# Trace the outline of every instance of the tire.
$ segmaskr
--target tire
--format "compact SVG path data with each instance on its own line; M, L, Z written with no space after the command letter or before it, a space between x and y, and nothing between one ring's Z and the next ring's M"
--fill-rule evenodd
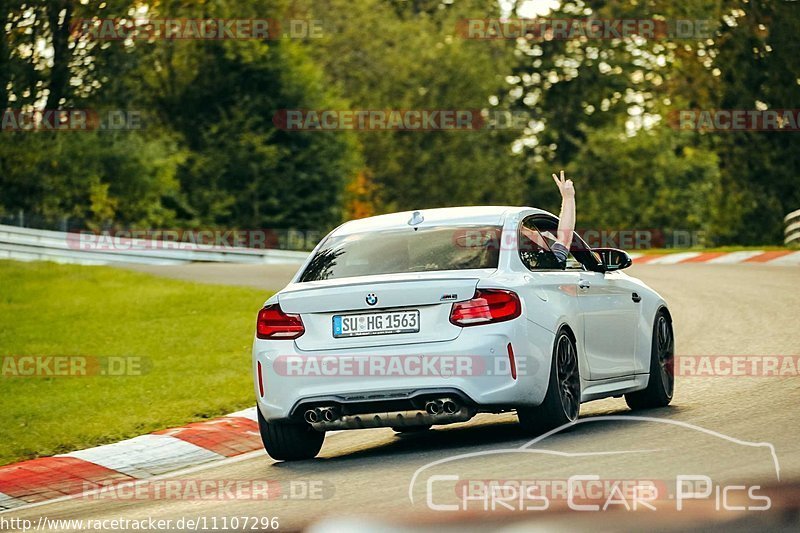
M269 456L276 460L291 461L309 459L314 458L320 450L324 441L325 433L316 430L306 423L272 422L267 422L263 417L260 410L256 408L260 433L263 444Z
M420 425L416 426L410 426L396 427L392 427L392 430L396 432L401 434L406 433L417 433L429 430L433 426L429 425Z
M517 408L518 418L521 426L526 433L534 435L539 435L548 431L577 420L580 410L580 378L576 347L574 341L566 329L561 329L556 337L553 349L553 356L546 395L541 405L534 407Z
M654 320L648 386L642 390L626 394L625 399L628 406L633 410L650 408L665 407L671 402L674 390L674 335L669 315L661 309Z

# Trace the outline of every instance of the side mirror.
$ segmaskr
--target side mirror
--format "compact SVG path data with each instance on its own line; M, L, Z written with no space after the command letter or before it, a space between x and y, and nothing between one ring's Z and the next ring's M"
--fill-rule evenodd
M594 248L593 251L599 254L602 260L604 271L614 271L624 269L632 265L632 259L625 251L613 248Z

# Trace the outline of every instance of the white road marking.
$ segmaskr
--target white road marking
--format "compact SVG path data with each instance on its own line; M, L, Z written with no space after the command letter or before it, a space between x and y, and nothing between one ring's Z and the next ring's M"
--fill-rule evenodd
M149 434L116 443L68 453L62 456L78 458L137 478L147 478L184 467L212 461L218 462L223 456L196 445L171 436Z
M646 264L674 264L701 255L701 252L682 252L684 253L667 254L650 261Z
M800 265L800 251L798 251L772 260L767 263L773 265L785 265L789 266Z
M737 252L731 252L715 258L708 261L708 263L721 264L733 264L742 262L752 257L763 254L763 251L739 251Z
M237 417L246 418L255 421L257 420L256 409L255 407L251 407L246 409L225 415L227 417Z
M232 457L225 457L219 460L191 466L174 471L154 476L149 479L151 481L176 477L195 473L213 468L225 466L248 460L254 459L258 457L263 457L270 465L277 462L271 459L264 450L255 450ZM108 490L105 488L99 488L72 495L61 496L53 499L32 503L25 502L19 507L13 508L14 511L18 511L32 508L90 496L102 490ZM131 480L114 486L124 487L129 486L142 481L138 480ZM346 430L326 432L326 438L331 435L348 431ZM12 509L4 509L0 508L0 514L11 512ZM71 452L70 456L77 452Z
M0 492L0 511L13 509L27 505L25 501L8 495Z

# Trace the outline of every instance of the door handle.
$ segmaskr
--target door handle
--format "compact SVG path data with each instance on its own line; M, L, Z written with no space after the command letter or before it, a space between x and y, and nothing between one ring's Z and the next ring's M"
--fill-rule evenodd
M640 295L637 294L639 293L633 292L632 295L632 301L635 303L639 303L641 300L642 299Z
M583 290L585 290L589 289L591 285L588 281L584 280L580 280L578 284L578 287Z

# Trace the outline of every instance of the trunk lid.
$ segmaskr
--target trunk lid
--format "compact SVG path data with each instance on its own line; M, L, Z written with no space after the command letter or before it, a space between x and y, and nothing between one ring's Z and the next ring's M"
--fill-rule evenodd
M280 305L284 312L301 315L306 331L295 343L300 350L313 351L446 341L456 339L462 328L449 323L452 302L468 300L473 296L479 280L495 270L484 270L428 272L411 274L395 274L293 284L278 295ZM333 336L333 316L338 315L381 313L394 310L419 310L419 332L386 334L339 338ZM378 301L373 305L367 303L367 295L374 295Z

